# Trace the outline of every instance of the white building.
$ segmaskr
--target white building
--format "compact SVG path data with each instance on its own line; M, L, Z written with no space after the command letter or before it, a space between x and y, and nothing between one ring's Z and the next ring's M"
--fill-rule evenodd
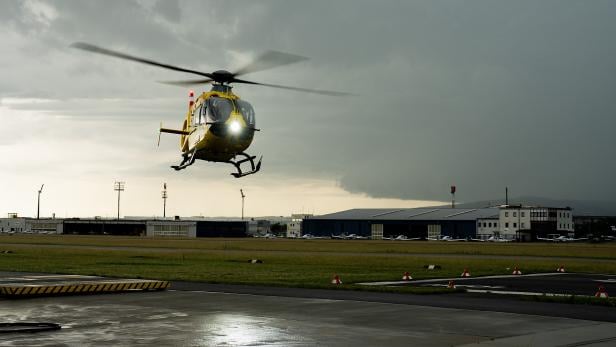
M11 234L25 233L40 234L63 234L63 219L47 218L36 219L32 218L20 217L16 214L12 213L6 218L0 218L0 233Z
M570 208L561 208L515 205L501 205L497 217L477 219L477 232L478 238L486 239L492 236L499 237L511 240L517 240L530 241L537 237L546 237L562 235L567 236L573 236L574 231L573 216Z
M477 238L484 240L488 239L491 237L500 237L500 227L499 216L495 215L494 217L483 218L477 219Z
M287 228L286 237L291 238L297 238L302 237L302 221L309 218L313 216L312 214L291 214L291 221L287 223Z

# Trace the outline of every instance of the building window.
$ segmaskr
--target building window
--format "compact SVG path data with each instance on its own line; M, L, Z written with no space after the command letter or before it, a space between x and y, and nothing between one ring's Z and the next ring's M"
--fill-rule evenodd
M492 223L490 222L488 223L488 227L492 228L490 227L492 227Z
M523 221L521 224L521 228L525 228L525 224Z
M508 217L509 215L509 213L507 212L505 212L505 217Z
M517 228L517 223L514 222L513 224L513 228Z
M509 223L507 221L505 224L505 228L508 228L509 227Z
M513 217L517 217L517 213L515 212L513 212Z
M525 217L525 212L521 212L521 217Z

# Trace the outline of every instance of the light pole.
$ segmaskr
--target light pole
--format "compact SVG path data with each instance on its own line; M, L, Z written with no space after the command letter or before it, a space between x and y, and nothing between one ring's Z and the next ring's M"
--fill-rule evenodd
M166 201L168 196L167 193L167 187L165 182L163 185L163 189L161 195L162 195L163 203L163 218L167 217L166 216Z
M125 190L125 182L117 181L114 184L114 190L118 192L117 212L117 218L119 221L120 217L120 193Z
M40 217L40 196L43 190L44 185L43 183L41 187L38 191L37 210L37 221Z
M242 189L240 189L241 196L242 200L242 204L241 217L242 221L244 218L244 202L245 196Z
M451 188L452 202L452 208L455 208L455 198L456 186L452 185Z

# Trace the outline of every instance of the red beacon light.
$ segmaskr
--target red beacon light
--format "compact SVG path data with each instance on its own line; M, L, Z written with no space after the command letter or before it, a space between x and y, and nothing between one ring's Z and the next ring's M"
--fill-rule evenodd
M194 92L195 91L191 90L189 92L189 106L192 107L194 103Z

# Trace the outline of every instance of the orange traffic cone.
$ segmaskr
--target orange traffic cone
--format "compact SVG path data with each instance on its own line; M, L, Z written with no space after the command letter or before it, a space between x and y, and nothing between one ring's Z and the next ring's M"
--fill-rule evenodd
M455 289L456 288L455 283L453 280L449 280L447 287L447 288L451 289Z
M562 273L566 272L565 271L564 265L560 265L560 267L555 271Z
M342 284L342 282L340 278L337 274L334 274L334 276L332 280L331 279L331 284L338 285Z
M516 265L512 274L515 275L522 275L522 273L518 268Z
M410 272L405 272L403 275L402 280L407 281L411 280L412 278L410 274L408 273Z
M471 275L467 268L466 267L460 277L471 277Z
M596 292L595 297L600 298L607 298L609 297L607 291L606 291L604 286L603 285L599 285L598 287L598 291Z

